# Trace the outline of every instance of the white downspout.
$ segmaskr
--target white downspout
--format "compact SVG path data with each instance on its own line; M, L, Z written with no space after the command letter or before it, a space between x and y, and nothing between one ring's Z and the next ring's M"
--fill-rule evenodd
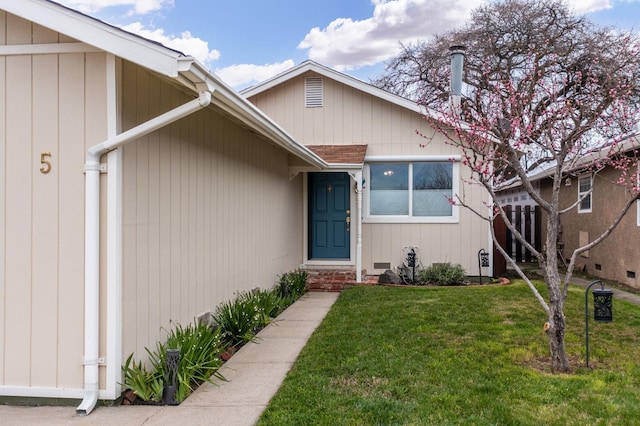
M362 183L362 170L356 172L356 179L357 197L356 202L357 206L356 229L356 282L361 284L362 280L362 190L363 192Z
M99 377L99 263L100 253L99 249L100 175L103 168L99 161L103 154L168 125L209 105L213 94L208 91L201 91L198 98L165 113L90 148L87 153L85 168L85 280L84 333L84 398L75 411L81 415L88 415L94 409L98 399L99 387L98 383Z

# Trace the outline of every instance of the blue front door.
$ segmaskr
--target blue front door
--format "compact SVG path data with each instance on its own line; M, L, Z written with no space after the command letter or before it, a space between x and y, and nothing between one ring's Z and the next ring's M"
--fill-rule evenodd
M350 179L348 173L309 173L309 259L350 259L350 227L347 219L350 213Z

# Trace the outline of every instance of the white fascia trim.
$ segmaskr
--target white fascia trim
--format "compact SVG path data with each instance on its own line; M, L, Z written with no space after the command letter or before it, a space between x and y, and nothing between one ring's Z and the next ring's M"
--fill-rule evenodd
M362 170L364 166L364 163L330 163L327 168L328 169L332 171L347 171Z
M315 266L356 266L355 260L335 260L331 259L323 260L310 260L308 259L304 261L304 265Z
M264 137L272 141L292 154L317 168L324 169L328 167L327 163L305 146L299 143L290 135L254 105L241 96L218 78L211 74L203 65L191 58L184 58L179 60L179 74L191 82L204 82L213 94L215 104L226 112L236 117Z
M461 155L455 154L457 155L402 155L396 156L392 155L380 156L365 156L365 162L412 162L447 161L458 162L462 159Z
M19 386L0 386L0 396L22 397L45 398L63 398L78 399L83 397L84 390L80 388L79 389L65 388L34 387Z
M421 114L428 114L434 118L440 116L437 112L419 105L415 102L391 93L376 87L343 73L333 70L313 61L308 60L264 82L246 89L241 92L244 97L248 98L263 92L284 82L310 71L315 72L321 75L376 97Z
M123 149L118 149L107 153L109 172L107 176L108 183L107 200L107 242L106 246L107 256L107 314L106 360L106 398L115 400L121 394L121 387L118 383L122 381L121 367L123 363L122 352L122 332L123 328L122 317L122 202L122 171Z
M413 224L455 224L459 223L459 213L454 210L460 208L456 206L453 206L454 214L451 216L441 216L443 217L435 216L412 217L402 216L365 216L362 223L375 224L400 224L404 223Z
M185 55L159 44L120 29L72 9L46 0L0 0L0 8L20 17L69 36L90 45L172 78L177 76L176 59Z
M4 45L0 46L0 56L25 55L54 54L81 53L89 53L102 52L102 50L80 42L73 42L69 43L52 43L42 44L20 45Z
M106 378L106 399L115 400L121 394L121 387L118 383L122 381L121 367L123 363L122 356L122 336L123 332L122 317L122 259L123 255L122 238L122 193L123 189L122 172L123 149L116 149L107 154L109 172L107 176L106 257L107 301L106 324ZM117 116L119 110L117 77L118 73L117 69L118 63L113 55L107 54L107 130L109 140L119 133L119 124Z
M9 397L51 398L82 399L85 390L81 388L62 388L40 387L14 386L0 386L0 396ZM118 399L110 397L109 393L101 390L98 395L98 398L102 400L113 400Z

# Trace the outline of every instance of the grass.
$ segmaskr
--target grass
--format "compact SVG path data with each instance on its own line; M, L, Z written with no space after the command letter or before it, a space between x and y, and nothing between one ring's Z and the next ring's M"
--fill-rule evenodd
M567 303L566 346L575 370L570 374L555 375L550 372L547 340L542 328L546 320L542 309L522 282L516 281L510 286L400 288L382 287L355 287L343 293L302 352L282 386L259 421L258 425L507 425L584 425L637 424L640 414L637 392L640 382L640 362L636 358L640 329L640 307L614 300L614 323L590 323L590 369L585 368L584 327L584 289L571 287Z

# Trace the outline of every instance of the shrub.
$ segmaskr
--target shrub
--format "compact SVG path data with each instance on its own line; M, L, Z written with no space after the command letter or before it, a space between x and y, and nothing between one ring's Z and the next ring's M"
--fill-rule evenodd
M466 272L462 266L458 264L453 264L446 262L448 263L435 264L419 272L419 277L420 281L430 284L446 286L460 285L463 284L466 278Z
M254 334L261 319L257 304L245 293L240 293L236 299L223 303L216 308L213 319L221 331L221 337L224 344L230 346L239 347L254 339Z
M136 363L132 353L127 359L122 369L124 378L123 385L134 392L142 401L151 402L158 402L162 401L164 387L170 385L171 379L165 374L166 366L166 353L168 349L179 349L180 355L176 375L176 388L175 401L180 403L200 384L205 381L209 381L212 375L224 379L217 371L221 365L220 355L223 350L220 337L220 331L204 324L184 326L177 325L169 333L165 343L157 343L154 351L145 348L149 358L149 370L140 362Z
M205 381L209 381L212 375L222 379L224 378L217 372L222 364L220 357L224 349L221 340L221 331L205 324L199 324L194 326L182 327L178 325L170 331L168 338L164 345L158 345L158 350L155 354L149 353L151 363L165 372L167 349L180 349L180 356L176 377L177 386L176 395L176 401L181 402L198 386Z
M256 305L257 305L259 313L262 314L262 320L260 320L258 326L262 328L269 324L272 318L276 317L282 312L279 294L279 290L275 288L269 290L261 289L256 289L251 292Z
M164 373L155 369L148 371L139 360L137 365L131 353L122 368L124 380L122 384L128 389L132 390L137 397L144 401L159 402L162 400L164 385Z
M289 272L282 275L279 280L280 285L279 288L280 296L285 299L290 299L292 303L305 293L306 289L306 283L308 276L308 272L301 270L297 270Z

